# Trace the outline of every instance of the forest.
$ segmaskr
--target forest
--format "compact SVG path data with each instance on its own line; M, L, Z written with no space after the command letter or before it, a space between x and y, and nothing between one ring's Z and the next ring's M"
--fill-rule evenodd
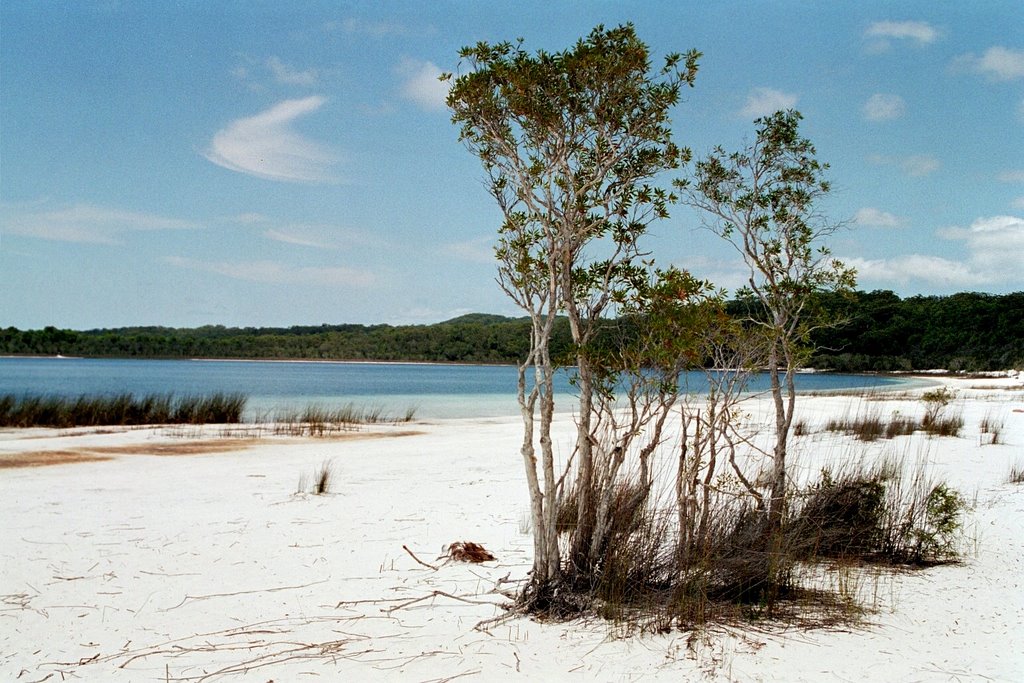
M207 326L195 328L139 327L78 331L49 327L39 330L0 329L0 355L25 355L139 358L169 358L294 359L489 363L516 363L526 354L529 341L529 320L486 314L470 314L432 325L364 325L348 324L270 328ZM805 365L821 369L848 372L883 371L917 371L940 368L956 371L985 371L1024 367L1024 292L1007 294L961 293L948 296L915 296L902 299L891 291L882 290L841 295L819 294L818 304L841 324L815 331L811 341L816 350ZM554 355L567 355L571 342L567 323L561 320L551 341ZM725 308L734 315L743 315L742 303L733 300Z

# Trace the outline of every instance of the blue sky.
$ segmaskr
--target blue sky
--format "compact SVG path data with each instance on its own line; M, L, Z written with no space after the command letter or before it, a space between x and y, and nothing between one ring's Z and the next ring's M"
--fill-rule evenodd
M492 249L500 215L483 187L480 163L458 142L436 74L457 68L457 51L462 45L524 37L527 49L563 50L598 24L632 23L656 56L696 48L704 53L696 82L673 113L676 140L701 156L717 144L735 150L753 136L753 119L781 107L798 109L836 188L823 208L832 219L850 223L830 242L834 252L859 270L860 289L893 289L901 295L1024 291L1024 4L1020 0L965 2L559 2L367 2L115 1L43 2L8 0L0 4L0 326L89 328L134 325L268 326L331 323L431 323L469 312L517 313L495 284ZM742 281L734 252L706 230L691 210L677 206L671 219L654 225L647 245L657 257L731 289Z

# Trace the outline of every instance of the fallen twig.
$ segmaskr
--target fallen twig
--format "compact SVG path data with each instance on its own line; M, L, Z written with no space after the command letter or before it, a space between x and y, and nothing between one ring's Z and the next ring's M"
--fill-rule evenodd
M432 598L440 596L446 597L469 604L496 606L494 602L483 600L476 600L438 590L434 590L429 594L412 599L382 610L382 612L389 614L395 611Z
M329 580L325 579L324 580L293 586L284 586L265 589L259 589L233 592L202 595L196 596L186 595L180 603L174 606L160 611L169 611L180 607L190 600L197 601L220 597L228 597L241 595L299 589L321 584L325 583Z
M431 569L437 571L439 567L432 565L421 560L405 545L403 543L402 547L416 562L423 566Z

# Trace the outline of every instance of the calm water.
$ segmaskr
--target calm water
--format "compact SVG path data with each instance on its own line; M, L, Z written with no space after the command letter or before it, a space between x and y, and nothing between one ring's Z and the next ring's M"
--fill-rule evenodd
M0 394L77 396L83 394L110 395L127 392L138 395L154 393L182 395L237 391L248 396L246 417L250 419L275 411L314 404L330 407L351 403L361 407L381 407L390 415L401 415L415 407L417 417L433 418L506 416L519 414L515 399L516 369L510 366L237 361L34 358L0 358ZM896 385L904 381L889 377L853 375L800 374L796 382L802 392ZM703 375L694 372L688 379L691 390L700 391L703 386ZM556 389L568 399L573 391L564 375ZM767 377L759 377L753 389L767 388ZM569 410L567 399L560 404Z

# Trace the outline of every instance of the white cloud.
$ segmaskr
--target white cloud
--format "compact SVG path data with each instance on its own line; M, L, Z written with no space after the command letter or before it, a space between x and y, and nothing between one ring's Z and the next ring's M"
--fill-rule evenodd
M900 227L905 224L905 220L898 217L890 213L871 207L864 207L856 212L854 219L857 224L872 227L891 228Z
M884 41L886 48L888 44L888 39L910 39L920 45L929 44L938 39L939 31L926 22L916 21L879 21L871 24L865 32L865 37Z
M865 118L871 121L883 121L892 120L901 117L904 113L906 108L905 101L899 95L889 94L875 93L865 103L862 108Z
M103 244L120 244L122 234L141 231L196 229L200 226L194 222L152 214L86 204L78 204L65 208L42 210L34 207L27 210L13 206L0 206L0 232L56 241Z
M1024 183L1024 170L1010 170L999 173L998 178L1001 182L1012 183Z
M976 219L968 229L951 228L940 231L940 236L950 239L965 241L970 253L969 262L973 270L996 279L1001 275L1012 274L1019 278L1024 271L1024 218L1006 215Z
M341 226L326 224L308 224L294 223L267 229L262 234L267 239L293 245L321 249L363 248L372 247L376 249L382 248L379 240L367 236Z
M264 232L263 236L268 239L288 244L313 248L322 249L330 248L327 244L295 233L272 229Z
M238 223L246 225L251 225L265 223L269 221L268 217L256 212L248 212L246 213L239 214L231 218L232 221Z
M898 168L905 174L912 177L920 177L928 175L938 170L941 166L941 162L933 156L927 155L914 155L907 157L897 157L874 154L867 157L868 161L874 164L885 166L894 166Z
M857 269L859 278L863 281L904 284L914 281L950 288L967 287L1006 282L1018 287L1024 269L1024 218L1013 216L996 216L989 218L978 218L967 228L952 227L938 231L938 236L948 240L964 242L966 249L965 259L959 261L930 255L913 254L884 259L871 260L855 257L842 259L849 265Z
M269 109L253 116L236 120L216 133L205 156L214 163L228 169L272 180L303 182L328 182L334 180L328 171L335 157L319 143L308 139L295 132L291 127L294 120L319 109L325 101L322 96L282 101Z
M798 96L773 89L763 87L754 89L748 94L746 102L739 114L749 118L756 118L772 114L780 110L785 110L794 107L798 100Z
M843 258L845 264L856 269L858 280L879 283L891 283L906 284L913 281L920 281L930 285L954 288L984 284L987 280L970 270L965 264L934 256L912 254L888 259L870 260L857 257Z
M914 155L904 159L900 162L900 166L906 174L915 177L919 177L928 175L938 170L941 166L939 160L929 155Z
M1009 81L1024 77L1024 50L1016 50L999 46L989 47L980 57L972 53L959 56L953 63L954 69L964 69L981 74L994 81Z
M492 238L488 236L462 242L448 244L445 249L449 253L461 260L477 263L489 264L493 264L495 260L494 243Z
M289 85L312 86L316 84L318 79L317 72L312 69L301 71L293 68L283 63L281 59L276 56L271 56L266 62L267 67L278 83Z
M342 267L318 267L296 266L273 261L221 262L204 261L172 256L163 260L170 265L196 271L211 273L234 279L271 284L309 284L333 286L370 287L375 283L375 277L372 272Z
M446 108L446 101L449 89L449 83L440 81L442 70L430 61L423 62L406 58L394 69L403 79L401 91L403 96L419 105L422 109L433 110L441 110Z

